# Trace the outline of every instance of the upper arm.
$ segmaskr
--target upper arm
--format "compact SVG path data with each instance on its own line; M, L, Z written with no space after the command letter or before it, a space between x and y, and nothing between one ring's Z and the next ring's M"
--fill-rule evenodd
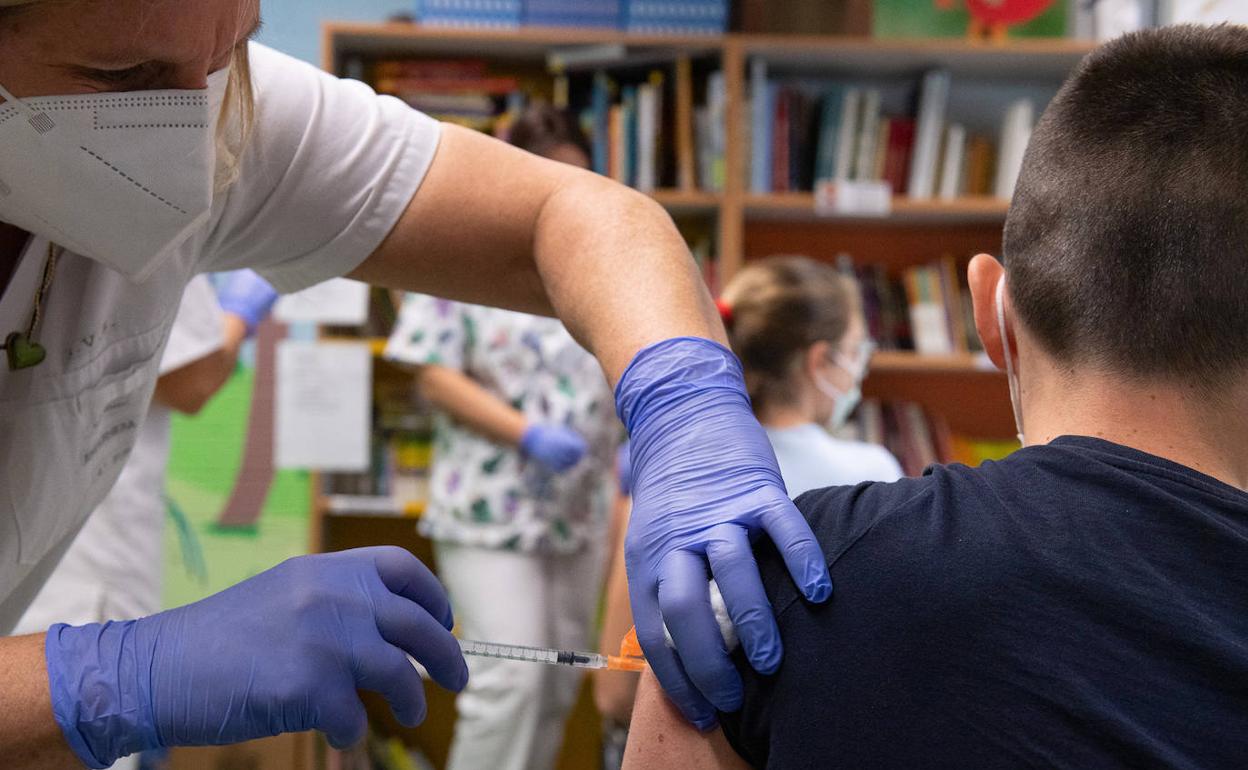
M749 767L732 749L719 728L703 734L687 722L667 699L651 671L643 672L634 709L624 763L625 770L668 769L678 765L683 770L738 770Z
M536 234L546 201L565 184L581 184L608 187L611 183L587 171L536 156L470 129L446 124L435 158L409 207L379 249L353 272L351 277L373 284L425 292L475 303L497 305L531 313L548 315L553 312L533 259ZM506 275L506 283L481 280L483 275Z

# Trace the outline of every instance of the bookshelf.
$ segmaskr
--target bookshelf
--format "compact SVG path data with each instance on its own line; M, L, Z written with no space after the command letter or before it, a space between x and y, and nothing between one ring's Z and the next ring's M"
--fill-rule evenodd
M1036 102L1037 114L1091 45L1080 41L1027 39L1001 44L953 39L880 40L841 36L736 34L714 37L655 37L600 30L523 28L516 30L431 29L404 24L332 23L323 26L323 67L339 75L361 73L363 63L387 60L477 60L548 79L547 56L552 50L583 55L564 71L583 105L595 70L673 68L682 60L693 62L694 108L708 105L710 72L722 72L722 181L708 190L699 177L670 173L649 193L689 235L689 229L709 233L718 280L726 282L749 260L775 254L804 254L835 264L848 253L858 265L873 265L895 276L952 255L962 271L970 257L982 251L999 255L1008 202L988 194L958 194L945 199L893 196L886 216L830 214L820 211L812 191L751 192L751 65L760 59L776 77L801 81L842 80L881 89L890 110L899 110L925 73L937 67L950 73L949 111L972 130L989 133L999 127L1004 107L1021 95ZM925 356L910 350L883 350L877 354L863 390L869 399L913 402L941 418L954 434L997 441L1011 440L1015 430L1004 376L974 351ZM328 550L392 541L431 559L429 544L415 535L412 518L420 513L419 500L399 500L388 510L354 510L333 505L316 478L313 549ZM431 687L431 714L443 715L417 731L397 731L439 760L449 739L449 699ZM568 736L588 737L575 753L592 755L598 722L583 697ZM378 360L385 345L385 328L360 332ZM396 376L384 361L375 363L380 379ZM373 715L388 725L381 707Z

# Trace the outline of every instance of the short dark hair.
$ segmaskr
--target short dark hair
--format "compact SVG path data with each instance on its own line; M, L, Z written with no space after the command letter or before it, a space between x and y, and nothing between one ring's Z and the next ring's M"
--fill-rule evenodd
M1031 138L1005 228L1004 249L1011 298L1022 323L1051 355L1068 363L1093 366L1140 381L1159 380L1215 391L1248 370L1248 28L1228 25L1208 27L1184 25L1133 33L1106 44L1086 56L1043 115Z
M588 159L590 152L589 142L575 117L567 111L559 109L549 104L539 102L530 106L520 114L508 131L508 141L515 146L538 155L544 155L556 147L564 145L572 145L582 150Z

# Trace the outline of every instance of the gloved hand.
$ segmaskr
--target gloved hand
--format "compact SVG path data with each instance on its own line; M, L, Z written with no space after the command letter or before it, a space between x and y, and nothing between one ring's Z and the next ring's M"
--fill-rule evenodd
M269 314L279 295L267 281L253 271L244 269L226 273L218 291L218 302L223 311L237 316L243 320L246 326L248 335L254 334L256 328Z
M72 750L91 768L105 768L124 755L160 747L226 744L293 731L322 730L335 748L346 748L364 736L367 718L356 689L380 692L400 722L411 726L423 721L426 709L421 678L404 653L420 661L440 685L461 690L469 676L458 644L448 631L454 624L448 600L433 574L411 554L399 548L381 547L295 558L203 601L138 620L75 627L54 625L47 635L46 655L54 714Z
M742 686L712 613L708 584L708 565L720 589L747 656L754 668L765 674L775 672L783 655L779 632L751 550L751 540L764 533L773 538L802 594L815 603L826 600L833 590L825 560L808 524L788 498L770 442L752 412L737 358L723 346L702 338L675 338L647 347L634 358L616 388L617 409L631 436L630 455L633 478L633 508L625 549L631 601L638 638L649 662L671 699L697 728L708 729L716 723L712 706L732 712L741 706ZM679 658L664 642L664 621L673 638Z
M551 471L558 473L568 470L580 462L587 450L587 445L583 437L572 429L556 425L534 424L528 427L522 436L520 444L521 451L527 456L536 460Z
M631 496L632 492L633 482L629 442L624 442L617 451L616 462L616 468L619 493L623 496Z

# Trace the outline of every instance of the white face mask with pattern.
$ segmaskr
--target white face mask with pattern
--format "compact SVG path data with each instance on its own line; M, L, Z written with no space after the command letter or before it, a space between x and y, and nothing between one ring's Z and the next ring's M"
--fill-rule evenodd
M1003 349L1009 391L1017 432L1017 438L1021 445L1026 446L1023 424L1023 415L1021 407L1021 389L1014 364L1005 320L1004 305L1005 275L1003 274L999 280L995 291L996 313Z
M207 220L212 206L216 173L216 130L231 72L228 67L210 75L205 90L171 90L16 98L0 85L0 148L0 220L46 238L77 254L99 261L135 281L142 282Z

